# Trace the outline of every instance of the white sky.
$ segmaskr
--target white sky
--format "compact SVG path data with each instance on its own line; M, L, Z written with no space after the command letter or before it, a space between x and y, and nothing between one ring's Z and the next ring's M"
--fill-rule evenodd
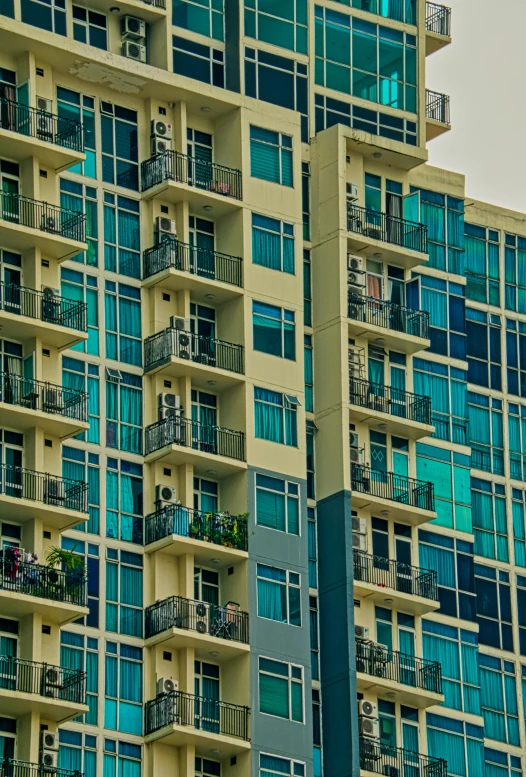
M451 95L451 131L428 143L430 164L466 174L466 196L526 213L526 0L437 0L452 8L452 44L427 58L427 88Z

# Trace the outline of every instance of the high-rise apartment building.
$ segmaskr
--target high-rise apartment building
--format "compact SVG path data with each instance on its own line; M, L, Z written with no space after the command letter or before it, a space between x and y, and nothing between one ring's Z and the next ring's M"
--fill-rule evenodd
M449 129L449 99L426 88L425 59L450 43L450 9L424 0L282 0L225 0L0 0L0 528L0 777L453 777L518 777L526 771L526 522L526 221L525 216L465 198L464 177L427 165L426 143Z

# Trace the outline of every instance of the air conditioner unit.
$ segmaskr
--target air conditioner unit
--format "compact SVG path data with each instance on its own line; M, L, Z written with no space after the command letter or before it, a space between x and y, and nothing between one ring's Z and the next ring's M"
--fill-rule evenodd
M159 394L159 405L162 409L164 407L179 410L181 405L180 396L172 393L163 392Z
M174 680L171 678L165 677L157 680L156 689L156 696L170 693L174 691L178 690L178 681Z
M354 448L358 448L359 446L359 436L356 432L350 431L349 434L350 442L350 446Z
M358 196L357 188L356 184L352 183L347 183L346 188L347 198L354 201L357 200Z
M62 672L60 668L56 667L47 667L45 670L45 675L44 679L46 685L61 685L62 679Z
M64 502L66 497L65 492L65 484L60 480L48 477L45 482L44 500L46 504L61 506ZM57 671L52 669L46 670L49 672ZM49 682L53 682L50 679Z
M159 236L167 235L171 235L176 236L176 221L165 216L158 216L155 221L155 230Z
M369 628L356 624L355 625L355 637L358 639L364 640L368 639L369 632Z
M362 462L362 452L356 448L351 446L350 451L350 459L351 463L357 464L361 464Z
M366 717L360 719L360 733L365 737L373 739L378 739L380 732L379 727L379 723L378 719Z
M170 327L174 329L189 331L190 329L190 321L188 318L184 318L179 316L170 316Z
M352 533L352 548L363 552L367 552L367 538L365 534Z
M146 36L146 25L143 19L128 15L127 15L121 19L121 35L123 39L127 39L138 40Z
M43 214L41 218L41 230L48 232L55 233L59 233L61 230L60 223L59 219L49 215Z
M41 732L40 741L42 750L58 750L59 745L57 732L49 731L46 730Z
M121 55L128 58L139 61L146 64L146 47L143 45L132 40L127 40L123 42L121 50Z
M163 507L167 505L176 503L176 488L169 485L163 484L156 485L155 494L155 502L161 502Z
M42 291L43 295L46 299L46 300L50 299L54 299L55 297L59 295L59 290L52 287L46 286L42 286Z
M364 273L365 268L364 265L364 261L363 257L348 253L347 256L347 267L350 272L355 272Z
M358 517L356 516L352 516L352 532L363 535L367 534L367 522L365 518Z
M151 120L151 135L157 137L162 138L166 140L172 140L172 125L164 121L158 120Z
M159 137L151 137L151 155L155 156L166 153L171 150L172 145L171 140Z
M361 699L359 703L359 714L365 718L378 718L378 711L377 704L371 700Z
M353 289L357 294L362 294L365 287L365 275L352 271L348 271L348 283Z
M41 138L47 139L48 138L52 138L53 134L53 117L51 113L52 109L52 102L50 99L37 97L37 115L36 119L37 135Z
M50 769L54 770L58 768L58 752L55 750L50 750L44 749L41 754L41 763L45 770Z
M38 111L43 111L48 113L52 113L52 100L47 98L39 97L37 95L36 102L36 106Z
M46 386L43 392L43 407L45 411L55 412L64 410L64 403L62 397L62 390L57 388Z

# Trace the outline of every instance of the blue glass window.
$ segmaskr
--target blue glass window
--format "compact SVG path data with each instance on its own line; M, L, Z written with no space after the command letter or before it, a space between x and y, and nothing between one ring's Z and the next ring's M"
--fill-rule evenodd
M60 728L59 731L59 746L58 763L59 769L74 771L78 771L82 773L96 775L97 745L97 737L89 734ZM98 642L90 638L87 642Z
M87 524L83 523L74 527L78 531L86 531L93 534L99 534L100 530L100 480L99 455L68 446L62 446L62 462L63 476L67 478L88 484L88 501L89 519Z
M501 365L502 361L501 354L501 331L500 316L489 315L482 311L466 308L467 359L468 363L468 382L500 391L502 387ZM508 387L512 394L512 388Z
M468 443L471 447L471 468L496 473L504 476L504 451L502 402L474 392L468 392L469 441ZM520 469L520 456L519 458L519 471Z
M224 4L223 0L199 0L199 2L194 2L190 0L172 0L172 24L199 34L222 41L224 40Z
M257 178L291 187L293 186L292 147L292 137L276 132L251 125L250 130L250 142L251 176Z
M82 42L103 50L107 50L107 19L105 15L79 6L72 5L73 25L73 36L76 41Z
M257 613L259 617L268 619L296 626L301 626L301 588L300 575L296 572L257 563Z
M139 182L137 124L137 112L133 110L103 101L101 105L102 168L102 181L137 191L139 187Z
M105 281L105 317L106 339L106 358L137 366L142 366L141 311L141 289L124 284Z
M479 643L514 652L514 645L512 626L511 600L509 574L499 571L497 581L497 569L479 564L474 564L475 586L477 597L477 621L479 625Z
M295 341L295 329L294 312L253 300L253 344L254 350L294 361L296 356Z
M86 241L88 245L88 250L69 259L96 267L98 263L98 226L97 203L97 191L94 187L88 186L62 178L60 178L60 201L61 207L77 212L86 214Z
M173 72L219 87L224 87L224 52L174 35L173 40Z
M66 36L66 7L65 0L32 0L22 0L21 4L22 22L61 35Z
M307 54L307 0L286 0L277 5L269 0L245 0L245 35L298 53Z
M105 668L105 705L104 728L111 729L131 734L142 735L143 674L142 649L131 645L106 641ZM110 777L116 772L105 772L105 776ZM133 745L135 749L139 751L140 758L140 747ZM140 764L138 775L140 775Z
M124 460L118 460L108 456L106 476L106 536L114 539L141 544L143 540L143 470L142 465Z
M264 216L252 213L252 263L275 270L294 274L294 225Z
M140 201L104 192L104 269L116 273L137 279L141 278L140 245Z
M507 310L512 310L521 313L526 313L526 238L505 233L504 238L505 289L505 306ZM497 258L497 273L498 271L498 256Z
M518 746L520 743L516 680L515 675L515 663L495 657L481 654L479 656L481 691L482 714L484 719L484 730L486 738Z
M98 294L97 290L98 277L62 267L61 272L61 284L60 291L62 297L77 302L86 303L87 309L88 339L72 346L72 350L99 356L99 327Z
M464 234L464 201L454 197L431 191L411 187L411 192L420 191L420 219L428 228L428 246L429 260L427 266L451 272L462 276L465 271Z
M472 300L500 307L500 289L499 250L500 232L475 225L465 223L465 249L466 277L467 281L466 288L466 298Z
M256 478L256 521L258 525L296 535L300 534L300 520L299 485L295 483L257 473Z
M297 411L298 400L294 397L254 386L255 437L291 446L297 447Z
M475 554L486 558L509 562L506 513L506 502L504 486L477 478L471 478L471 487L473 528L475 539Z
M127 636L142 637L143 603L143 556L123 550L111 549L111 559L108 555L106 562L106 627L107 631L120 633Z
M60 665L65 668L86 671L86 703L89 708L88 712L75 720L91 725L98 725L98 700L99 696L98 679L99 658L98 653L99 640L82 634L61 631L60 640ZM81 759L81 752L69 753L65 749L59 756L61 762L78 758ZM59 744L63 744L62 737Z
M352 7L368 12L372 14L377 14L390 19L412 25L416 25L416 0L352 0ZM351 0L340 0L346 5L350 4Z
M92 178L97 178L96 166L95 123L95 102L93 98L65 88L57 86L57 112L58 116L74 120L82 124L83 149L87 160L69 168L69 172Z
M117 375L108 375L106 382L106 446L113 448L117 448L123 451L142 454L142 380L140 376L118 371L111 371Z

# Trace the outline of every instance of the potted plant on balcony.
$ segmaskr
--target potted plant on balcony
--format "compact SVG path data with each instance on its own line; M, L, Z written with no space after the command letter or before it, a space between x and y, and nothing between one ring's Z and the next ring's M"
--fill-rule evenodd
M77 546L75 545L71 551L54 546L50 547L46 555L46 561L51 570L49 574L49 582L56 587L57 598L77 601L77 592L83 583L85 575L85 563L82 557L74 552ZM62 566L66 574L62 578L56 569L58 565Z

